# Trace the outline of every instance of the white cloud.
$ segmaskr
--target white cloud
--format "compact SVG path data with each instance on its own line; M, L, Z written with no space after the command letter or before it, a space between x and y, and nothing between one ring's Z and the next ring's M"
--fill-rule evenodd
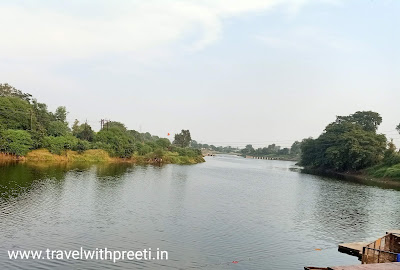
M168 1L152 0L127 2L127 1L116 0L107 2L103 8L95 10L102 10L103 14L96 14L96 16L87 16L77 15L67 10L44 8L28 8L21 6L3 6L0 18L0 31L1 35L0 50L0 57L11 57L15 58L38 57L42 59L57 57L82 57L111 52L138 52L159 46L163 46L183 39L188 36L197 36L196 40L190 42L189 47L194 50L199 50L218 40L223 30L222 22L224 18L240 15L244 13L263 11L278 5L285 4L298 10L299 0L184 0ZM90 12L90 5L101 5L101 2L92 1L88 8ZM193 31L201 29L200 34ZM302 5L307 1L301 0Z
M299 50L303 51L308 50L314 50L319 48L324 49L331 49L339 51L348 52L359 50L366 46L354 40L347 38L335 33L330 33L325 30L315 26L300 27L299 26L289 31L280 33L269 33L261 35L257 35L255 38L271 48L278 49L282 49Z

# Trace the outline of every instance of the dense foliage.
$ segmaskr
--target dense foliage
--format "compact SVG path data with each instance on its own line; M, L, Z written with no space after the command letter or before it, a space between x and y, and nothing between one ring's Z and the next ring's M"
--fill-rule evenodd
M112 121L106 121L99 132L95 132L87 122L81 124L76 119L70 130L67 120L67 109L62 106L58 107L54 113L49 111L46 104L40 103L29 94L23 92L7 84L0 84L0 152L20 156L24 156L31 150L42 148L48 149L51 153L59 155L67 155L67 150L73 150L80 153L92 149L101 149L107 151L111 157L130 158L140 155L144 158L161 158L165 156L170 159L178 157L201 157L201 150L189 148L191 138L189 130L184 130L175 136L174 146L167 138L160 138L149 133L141 133L134 130L128 130L123 123ZM180 163L185 159L179 158Z
M175 134L175 139L173 143L174 145L178 145L182 147L187 147L189 146L191 141L192 141L191 136L189 130L182 130L181 133Z
M331 169L337 171L354 171L366 168L377 164L383 160L387 142L386 137L382 134L377 134L376 131L382 119L378 113L369 111L365 112L360 112L347 116L338 116L335 122L331 123L326 127L324 132L316 139L309 138L304 140L301 145L301 165L316 168Z

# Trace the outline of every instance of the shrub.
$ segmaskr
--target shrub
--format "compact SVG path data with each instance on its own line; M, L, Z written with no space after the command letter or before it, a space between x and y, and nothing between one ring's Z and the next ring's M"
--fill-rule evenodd
M28 131L22 130L15 130L7 129L9 130L2 131L0 134L0 150L4 152L14 154L18 156L22 156L27 154L27 153L31 148L33 144L33 142L30 135Z
M44 142L43 143L44 147L48 149L51 153L60 155L61 154L66 150L76 149L77 143L78 145L78 140L76 137L72 136L60 136L56 137L52 136L48 136L44 138Z

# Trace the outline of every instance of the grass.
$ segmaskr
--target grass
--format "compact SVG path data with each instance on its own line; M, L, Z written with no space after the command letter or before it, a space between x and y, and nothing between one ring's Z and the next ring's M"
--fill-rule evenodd
M195 164L205 162L204 158L201 156L192 157L184 156L179 156L178 152L173 152L167 151L162 155L163 164L179 164L184 165ZM143 156L137 155L133 155L132 158L127 160L128 162L131 161L135 163L142 164L147 164L152 163L153 158L151 152L149 155Z
M366 172L370 175L374 177L381 178L391 178L396 180L400 180L400 164L397 164L395 165L390 166L386 165L378 165L367 169Z
M98 149L88 150L82 153L79 153L75 151L67 151L62 155L58 155L50 153L47 149L37 149L39 150L34 150L30 152L26 155L26 161L44 161L67 162L103 162L110 161L111 159L107 152L103 150Z
M145 156L134 155L130 158L114 158L110 157L106 151L98 149L94 149L85 151L83 153L79 153L75 151L66 151L63 155L58 155L50 153L47 149L37 149L39 150L34 150L28 153L25 158L26 161L39 161L62 162L112 162L116 163L121 162L133 163L142 164L149 164L153 163L153 152ZM205 161L202 156L188 157L190 156L179 156L179 153L173 152L165 151L162 157L164 164L193 164L200 163Z

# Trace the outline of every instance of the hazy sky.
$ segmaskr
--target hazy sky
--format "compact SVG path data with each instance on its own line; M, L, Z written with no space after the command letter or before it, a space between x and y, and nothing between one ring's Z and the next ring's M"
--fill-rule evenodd
M100 118L105 118L125 123L128 128L145 131L161 136L188 128L197 141L210 144L243 146L250 142L256 147L274 143L289 147L294 140L319 135L328 123L334 121L336 115L347 115L359 110L375 110L384 117L380 130L400 143L395 127L400 121L400 1L392 0L314 0L140 0L90 0L46 1L0 0L0 82L7 82L48 104L51 110L62 104L67 107L69 120L86 120L98 130Z

